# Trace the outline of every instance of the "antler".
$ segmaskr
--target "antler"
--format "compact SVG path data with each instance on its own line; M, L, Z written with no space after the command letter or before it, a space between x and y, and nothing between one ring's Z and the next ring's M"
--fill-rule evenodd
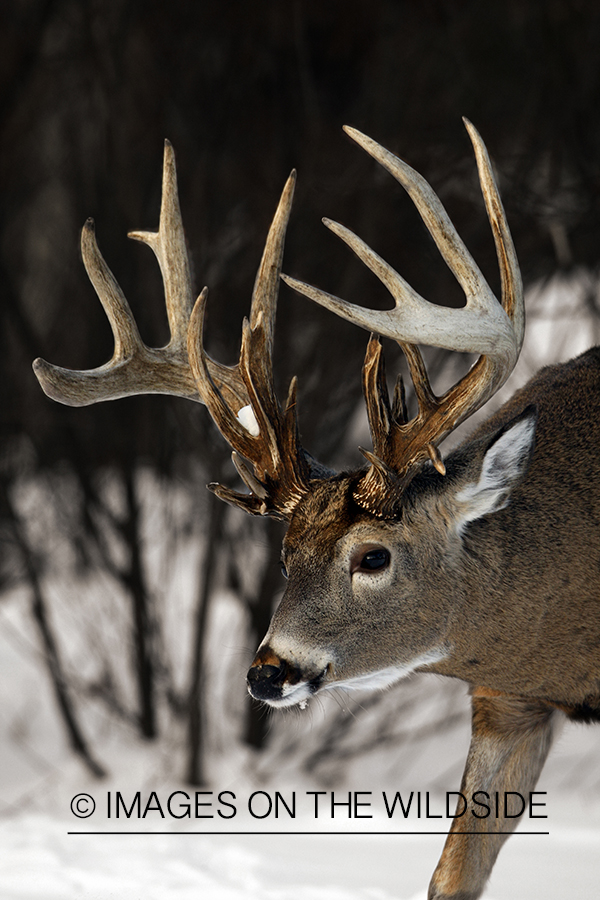
M93 221L89 219L82 228L81 247L85 268L107 315L114 336L114 354L109 362L95 369L76 371L53 365L42 359L36 359L33 364L34 371L45 393L54 400L70 406L83 406L106 400L144 393L158 393L171 394L202 402L187 356L187 331L193 300L189 262L179 203L174 152L171 144L165 140L161 208L158 232L130 232L129 237L149 245L158 259L163 280L171 339L165 347L158 349L148 347L142 340L129 305L120 287L101 254L96 241ZM222 366L209 360L208 364L212 378L232 404L244 407L249 401L243 382L235 368Z
M162 271L171 339L163 349L150 348L143 343L126 299L97 247L91 219L82 232L82 253L86 269L107 314L116 343L111 361L97 369L71 372L38 359L33 365L43 389L52 398L74 407L139 393L169 393L205 403L220 430L233 448L233 461L251 494L240 494L220 485L210 486L221 497L251 512L288 518L308 488L310 478L330 475L299 446L296 412L296 378L292 380L283 411L273 389L272 346L280 269L296 174L289 177L272 223L254 288L250 320L244 320L240 361L233 367L222 366L206 356L201 342L207 289L203 290L193 310L190 269L177 192L175 161L171 145L165 141L161 211L158 232L133 232L129 236L150 245ZM393 269L347 228L324 219L326 225L339 235L386 286L396 301L395 310L380 312L367 310L282 275L287 284L356 324L397 340L406 356L420 407L417 416L408 422L400 378L390 407L379 338L370 338L362 374L374 452L362 451L372 465L356 487L355 500L379 516L392 514L398 490L403 490L427 458L443 473L444 467L438 446L445 436L478 408L502 385L516 363L523 337L524 321L522 287L515 252L485 146L473 126L465 120L474 147L486 209L492 226L502 278L502 306L497 301L428 183L401 160L355 129L346 128L347 133L383 165L407 189L444 257L466 294L466 307L456 311L427 303ZM482 354L470 372L441 398L434 396L417 343ZM253 473L242 458L252 461Z
M51 398L68 405L80 406L142 393L166 393L205 403L220 430L234 449L233 462L252 494L239 494L221 485L210 485L219 496L255 514L269 514L286 518L306 490L309 477L316 465L299 445L296 415L296 379L292 380L284 412L280 407L273 389L272 351L281 262L295 184L295 171L289 176L271 227L254 287L250 321L244 320L240 361L233 367L224 366L207 357L202 346L202 328L208 291L205 287L192 310L192 293L189 261L179 204L174 153L168 140L165 144L160 220L158 232L131 232L129 236L150 246L158 260L162 274L171 339L163 349L150 348L143 342L125 296L97 247L92 220L87 221L82 231L82 253L86 270L110 321L115 345L111 361L93 370L67 370L38 359L32 365L44 392ZM241 457L254 461L254 476Z
M241 478L250 489L251 494L240 494L222 485L208 485L220 498L239 506L249 513L288 518L308 487L311 469L310 459L299 445L296 409L297 378L291 380L285 407L283 411L274 393L272 357L274 325L285 233L290 214L296 174L292 172L284 188L267 240L254 287L250 320L244 319L239 363L237 367L248 398L248 405L240 411L229 404L212 376L210 362L201 343L207 291L199 297L192 313L188 339L189 359L200 393L220 431L234 450L232 458ZM254 475L241 458L253 461Z
M443 308L425 301L407 282L357 236L343 226L324 218L324 223L347 244L391 292L396 304L393 310L375 311L356 306L287 276L281 276L289 286L359 326L396 340L405 354L419 404L419 412L413 420L407 421L402 382L399 378L391 408L387 392L380 339L371 337L362 374L374 452L362 451L372 465L354 492L356 501L378 515L390 514L398 490L404 489L427 458L442 474L446 472L437 446L455 427L482 406L503 384L516 364L524 334L524 313L522 283L514 247L485 145L475 128L465 119L465 124L474 147L484 201L493 232L501 274L502 304L498 303L485 278L458 235L437 195L421 175L373 140L350 127L343 129L405 187L448 265L466 294L466 307L459 309ZM439 399L433 394L417 343L482 355L466 376Z

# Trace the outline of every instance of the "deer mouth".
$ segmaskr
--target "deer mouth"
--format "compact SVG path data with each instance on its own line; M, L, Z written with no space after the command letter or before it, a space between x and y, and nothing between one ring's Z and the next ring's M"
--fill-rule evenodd
M274 659L264 663L257 661L250 668L247 675L248 691L252 697L273 706L284 707L300 704L306 701L319 690L322 685L328 670L328 666L308 680L300 669L286 661Z

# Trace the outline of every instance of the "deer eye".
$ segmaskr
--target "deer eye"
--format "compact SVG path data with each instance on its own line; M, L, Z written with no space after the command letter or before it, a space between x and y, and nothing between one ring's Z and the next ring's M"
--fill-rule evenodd
M280 564L281 572L284 578L288 580L288 572L284 563L282 561Z
M351 568L352 573L356 572L371 573L388 567L390 563L390 552L386 549L381 547L368 549L366 552L359 553Z

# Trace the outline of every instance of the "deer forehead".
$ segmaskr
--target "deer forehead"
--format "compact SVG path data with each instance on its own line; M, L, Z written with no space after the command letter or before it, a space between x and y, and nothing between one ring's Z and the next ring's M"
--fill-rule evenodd
M311 488L298 505L292 517L284 542L284 552L288 555L308 546L332 549L349 534L369 533L373 535L383 535L389 532L390 526L357 505L353 498L353 491L357 478L353 476L344 476L311 483ZM376 536L369 540L378 540Z
M447 523L442 516L435 513L437 505L430 496L412 497L409 505L405 506L399 497L396 519L383 519L359 507L352 496L358 476L350 475L313 483L295 511L283 543L283 554L287 563L296 558L311 561L314 568L320 562L329 563L334 559L345 560L358 545L382 545L415 559L420 547L426 561L432 548L442 548L442 535L447 529Z

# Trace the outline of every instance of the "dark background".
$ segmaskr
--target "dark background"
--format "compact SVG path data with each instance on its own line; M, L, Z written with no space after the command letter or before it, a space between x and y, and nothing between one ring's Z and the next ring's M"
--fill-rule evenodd
M293 166L300 172L297 196L287 247L285 270L356 301L386 303L377 285L319 223L323 214L342 221L367 239L430 300L460 303L459 293L400 188L342 134L341 125L351 123L403 157L432 180L470 248L494 284L498 281L492 243L478 192L470 145L460 119L464 114L478 127L494 159L526 282L560 266L598 264L600 161L600 12L595 2L367 2L199 2L25 0L3 4L0 32L0 189L2 422L3 438L28 433L40 465L49 465L67 453L62 428L76 428L87 454L111 459L137 438L135 450L166 466L171 456L170 440L193 450L194 442L172 423L182 402L148 398L86 411L59 410L43 399L30 373L29 362L38 355L65 366L86 368L103 362L111 353L111 335L78 258L78 230L89 215L95 218L100 246L128 296L147 342L157 346L167 338L157 266L148 250L124 239L128 229L157 227L163 138L168 137L176 148L184 219L198 290L207 282L211 290L208 345L222 361L233 362L266 230L284 180ZM297 367L322 367L327 384L358 376L360 355L334 353L323 333L332 329L358 353L365 337L287 293L281 302L279 356ZM290 350L290 336L307 318L310 340ZM320 390L318 405L302 398L317 418L326 413ZM124 435L120 426L133 418L142 426ZM313 386L300 370L302 393L311 395Z

